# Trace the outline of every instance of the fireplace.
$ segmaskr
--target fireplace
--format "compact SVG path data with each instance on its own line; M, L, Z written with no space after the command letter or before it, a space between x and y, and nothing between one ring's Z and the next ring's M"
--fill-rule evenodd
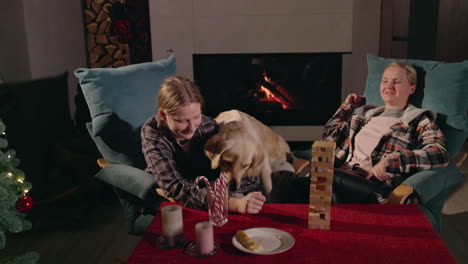
M199 85L205 99L205 114L214 117L221 112L232 109L237 109L250 114L269 126L324 125L338 107L341 101L342 53L278 53L274 54L193 54L194 81Z

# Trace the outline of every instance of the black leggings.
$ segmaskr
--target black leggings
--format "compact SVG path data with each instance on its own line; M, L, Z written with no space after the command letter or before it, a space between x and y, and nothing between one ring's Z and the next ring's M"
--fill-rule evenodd
M337 204L361 204L378 203L376 193L380 193L383 197L387 197L392 190L392 187L387 183L372 179L368 180L363 177L354 174L346 173L341 170L334 170L332 203ZM282 203L309 203L310 177L298 177L296 178L292 178L284 179L279 185L281 196Z
M359 204L378 203L376 192L386 198L393 188L388 183L379 181L379 180L373 178L368 180L362 176L352 174L339 170L335 170L334 173L332 202L336 204Z

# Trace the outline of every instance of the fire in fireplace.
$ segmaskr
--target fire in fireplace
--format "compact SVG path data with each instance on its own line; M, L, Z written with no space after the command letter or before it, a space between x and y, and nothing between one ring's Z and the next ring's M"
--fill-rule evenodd
M193 55L194 78L201 90L205 99L205 114L214 117L221 112L232 109L236 109L246 112L268 125L324 125L340 104L341 96L341 73L342 53L321 53L289 54L282 53L278 54L197 54Z

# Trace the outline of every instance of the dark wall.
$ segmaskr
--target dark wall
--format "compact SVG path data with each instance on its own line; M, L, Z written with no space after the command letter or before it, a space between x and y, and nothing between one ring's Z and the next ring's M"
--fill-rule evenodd
M439 0L410 0L410 13L408 29L408 44L407 57L413 59L420 59L433 60L436 54L437 42L438 15L439 11Z

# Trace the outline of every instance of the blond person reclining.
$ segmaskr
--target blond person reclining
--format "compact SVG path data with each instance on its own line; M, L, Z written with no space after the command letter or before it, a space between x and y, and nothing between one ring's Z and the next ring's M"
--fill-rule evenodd
M333 187L335 203L384 203L391 191L405 179L418 171L443 167L448 164L448 159L445 138L435 122L435 115L429 110L417 108L409 103L409 99L416 89L416 70L409 64L397 61L387 65L382 76L380 87L380 94L386 106L363 105L365 100L361 95L350 94L325 126L323 140L337 142L335 161L335 174ZM355 109L357 114L352 115Z
M435 122L435 115L429 110L417 108L409 103L409 98L416 90L416 70L410 65L404 62L393 62L386 66L381 79L380 94L385 104L384 106L365 105L365 98L356 94L350 94L325 126L322 140L336 142L335 159L335 167L332 202L337 203L385 203L391 191L405 179L418 171L444 167L448 165L448 158L445 139ZM308 203L309 178L302 177L287 183L282 183L289 196L294 197L293 202ZM410 197L416 201L418 197Z

